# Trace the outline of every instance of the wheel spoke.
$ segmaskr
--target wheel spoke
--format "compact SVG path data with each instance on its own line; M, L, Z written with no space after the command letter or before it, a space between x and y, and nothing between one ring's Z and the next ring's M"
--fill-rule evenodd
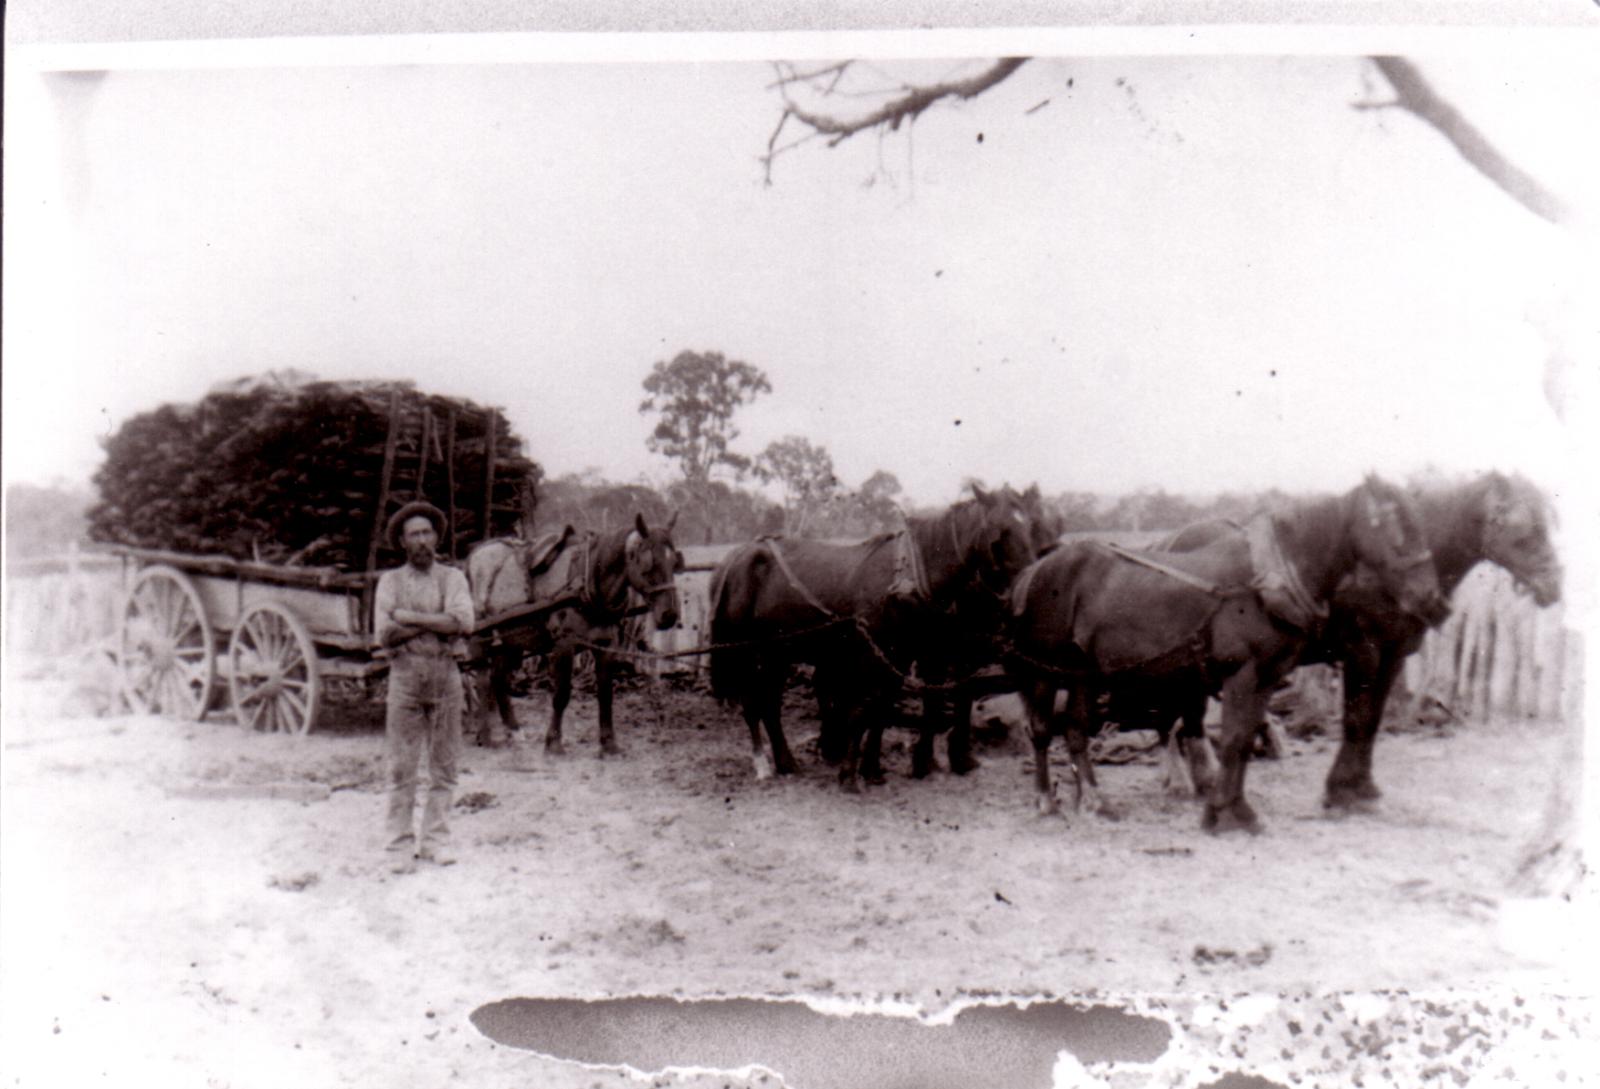
M152 710L162 714L169 713L172 709L173 700L172 689L172 680L170 671L162 670L156 673L155 683L152 694L153 698Z
M166 580L154 581L153 614L159 623L160 630L167 635L172 634L175 618L172 599L173 589Z
M230 639L232 697L239 719L249 719L256 727L269 732L302 735L310 730L316 711L318 688L314 647L300 620L277 603L261 602L247 610L240 619Z
M291 689L285 686L279 693L281 703L287 706L291 713L291 717L296 721L304 721L309 703L301 695L296 693Z
M258 630L260 634L260 645L263 662L269 666L276 664L281 654L281 642L274 617L270 614L264 613L258 617Z
M274 641L272 661L281 667L291 662L297 653L295 643L291 634L275 616L272 623L272 630Z
M197 649L203 652L206 648L206 634L202 627L196 622L192 622L185 625L171 635L175 648L184 649Z
M259 625L259 616L251 615L241 627L240 635L241 643L249 648L251 652L259 658L265 656Z
M175 663L174 671L179 676L184 687L194 693L194 698L200 698L206 685L206 673L204 660L190 660L180 657Z

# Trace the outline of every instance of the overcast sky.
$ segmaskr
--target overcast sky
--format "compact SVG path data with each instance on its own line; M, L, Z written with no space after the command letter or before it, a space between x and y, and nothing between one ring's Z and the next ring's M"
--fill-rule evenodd
M767 187L758 160L781 110L768 65L755 62L264 67L59 74L8 71L4 474L8 480L86 480L100 459L97 441L131 415L241 375L292 366L328 378L410 378L425 388L501 405L551 475L593 468L616 480L665 479L670 466L646 452L641 383L653 363L684 349L716 350L764 369L774 392L740 414L744 453L794 433L827 447L847 485L887 468L918 502L953 500L964 477L1086 491L1344 488L1369 468L1400 476L1424 466L1520 468L1547 479L1563 455L1540 382L1551 315L1592 294L1575 245L1484 181L1433 131L1404 113L1351 109L1389 94L1377 70L1353 57L1098 57L1035 60L980 100L931 110L908 132L802 147L779 159ZM1580 206L1600 191L1592 113L1600 88L1592 57L1418 56L1422 71L1513 158ZM980 70L987 60L863 65L853 90Z

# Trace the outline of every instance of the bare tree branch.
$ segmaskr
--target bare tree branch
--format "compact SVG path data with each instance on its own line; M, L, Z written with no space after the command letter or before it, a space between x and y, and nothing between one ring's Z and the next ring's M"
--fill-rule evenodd
M769 141L768 152L762 159L766 172L766 181L770 185L773 157L785 148L777 148L777 139L790 116L809 127L815 135L829 136L828 146L833 147L859 132L883 126L890 131L898 130L903 122L915 119L929 107L944 99L970 99L983 93L1009 77L1029 59L1024 57L1000 58L985 71L969 78L906 87L903 95L888 102L876 110L859 118L842 119L803 108L787 96L787 87L800 80L797 73L789 73L795 78L782 78L775 84L785 96L785 108ZM842 64L818 70L813 76L835 74L834 87L843 72ZM821 92L825 95L832 91L831 87Z
M822 93L830 93L844 73L854 62L846 60L809 72L800 72L785 62L779 62L776 66L779 71L779 78L768 86L768 90L777 89L794 83L809 82L831 74L834 78Z
M1534 178L1514 165L1451 104L1435 92L1412 63L1401 57L1380 56L1370 58L1395 90L1397 97L1394 103L1358 104L1357 108L1379 108L1392 105L1412 113L1442 134L1470 164L1531 212L1552 223L1560 225L1569 221L1570 211L1560 199L1546 189Z

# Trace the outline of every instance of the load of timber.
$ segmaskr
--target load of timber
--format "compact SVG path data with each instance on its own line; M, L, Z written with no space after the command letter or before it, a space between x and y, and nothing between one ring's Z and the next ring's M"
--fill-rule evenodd
M450 514L450 527L440 551L458 557L475 541L518 532L532 515L541 470L499 412L468 400L426 393L404 381L331 382L282 372L219 385L197 403L167 405L131 418L105 442L106 460L94 479L100 501L89 511L89 536L101 542L258 564L314 568L322 579L334 572L368 572L397 561L382 536L386 516L411 499L426 499Z

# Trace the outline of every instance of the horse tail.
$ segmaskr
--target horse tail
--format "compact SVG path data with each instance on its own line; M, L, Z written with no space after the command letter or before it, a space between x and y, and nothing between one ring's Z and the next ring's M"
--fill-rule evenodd
M741 694L740 679L747 676L752 659L747 648L726 645L739 640L752 596L753 550L744 545L728 555L714 570L709 590L710 613L709 638L712 645L708 665L711 691L715 699L727 703L736 702ZM741 596L736 600L732 584L742 576Z

